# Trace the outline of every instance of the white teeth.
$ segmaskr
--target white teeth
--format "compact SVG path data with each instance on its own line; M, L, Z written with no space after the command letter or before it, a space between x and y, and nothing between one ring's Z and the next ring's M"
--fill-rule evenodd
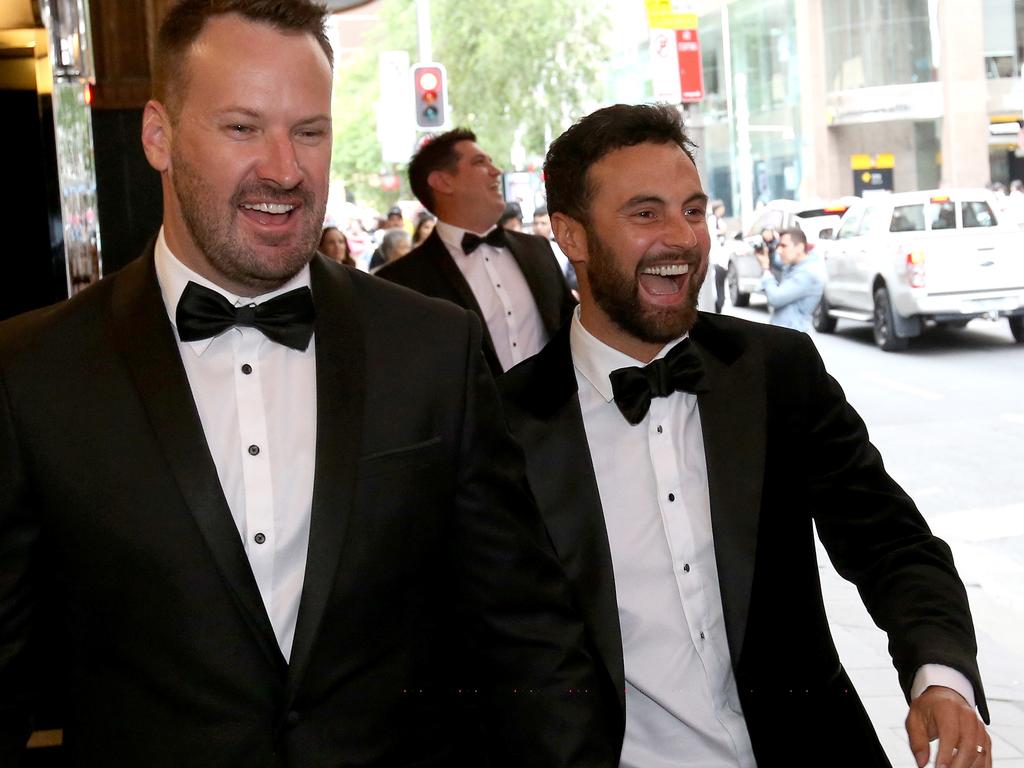
M687 264L674 264L672 265L659 266L647 268L641 272L644 274L651 274L666 277L683 275L688 273L689 268Z
M294 209L294 205L267 203L260 203L256 204L243 204L242 207L259 212L274 214L284 214L289 212Z

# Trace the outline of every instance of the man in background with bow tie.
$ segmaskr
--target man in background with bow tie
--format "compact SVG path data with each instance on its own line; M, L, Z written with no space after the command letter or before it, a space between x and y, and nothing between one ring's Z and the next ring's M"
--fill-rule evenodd
M165 216L154 245L139 259L68 302L0 324L0 765L17 766L31 727L39 615L63 608L62 655L42 661L69 669L64 743L68 765L172 767L454 766L609 766L615 761L591 661L569 589L526 487L521 455L502 421L497 392L482 355L480 324L472 314L338 265L315 253L326 204L331 148L332 59L321 6L306 0L182 0L163 21L155 52L155 98L144 107L142 139L148 161L161 175ZM467 700L481 716L482 739L456 717ZM52 581L54 593L44 604L39 584ZM487 748L464 756L467 742Z
M503 229L496 225L505 209L500 170L476 142L475 134L461 127L431 139L410 160L409 177L413 192L426 209L438 217L433 234L401 260L381 268L376 275L428 295L443 298L474 312L484 325L483 350L491 370L496 375L538 352L569 316L575 303L549 244L541 237Z
M710 245L704 193L675 107L616 105L585 117L550 145L545 166L548 204L557 241L577 269L581 307L542 352L499 379L511 427L526 451L530 481L556 549L572 580L610 689L620 694L621 768L824 766L885 766L889 764L832 644L818 581L814 526L839 572L856 584L873 618L888 634L895 666L911 706L906 728L919 766L928 758L929 739L939 738L936 766L990 766L990 740L974 706L987 718L966 594L946 545L932 536L914 504L886 473L862 423L827 372L807 335L696 310L698 292L707 272Z

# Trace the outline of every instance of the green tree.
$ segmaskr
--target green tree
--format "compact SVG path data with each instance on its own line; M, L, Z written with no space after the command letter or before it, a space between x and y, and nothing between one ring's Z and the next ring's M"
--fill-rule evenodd
M609 55L608 0L519 0L514 4L490 0L431 0L432 44L435 58L447 68L450 122L474 129L481 144L503 168L511 168L512 149L517 137L528 158L541 158L548 142L591 106L602 93L600 74ZM404 167L383 169L376 133L376 103L389 95L379 93L378 56L384 50L407 50L416 61L416 16L414 0L386 0L381 7L380 24L368 37L364 51L336 74L333 175L344 180L357 199L383 208L399 194L382 192L373 182L382 170L397 170L403 181L402 196L409 197Z

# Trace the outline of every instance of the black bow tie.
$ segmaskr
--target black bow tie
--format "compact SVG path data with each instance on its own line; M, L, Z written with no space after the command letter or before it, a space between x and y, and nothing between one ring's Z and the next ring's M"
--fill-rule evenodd
M262 303L235 307L219 293L190 281L183 292L176 309L176 324L181 341L192 341L210 338L233 326L248 326L256 328L273 341L298 350L306 350L312 335L315 314L309 287L303 287L287 292Z
M665 357L654 361L643 367L628 367L613 371L610 375L616 405L630 424L635 425L641 421L649 410L652 397L665 397L676 391L684 391L696 394L708 391L703 363L689 339L685 339L674 347Z
M461 243L462 249L467 256L479 247L483 242L494 247L507 247L507 241L505 235L505 230L499 226L491 230L486 236L482 237L470 232L465 232Z

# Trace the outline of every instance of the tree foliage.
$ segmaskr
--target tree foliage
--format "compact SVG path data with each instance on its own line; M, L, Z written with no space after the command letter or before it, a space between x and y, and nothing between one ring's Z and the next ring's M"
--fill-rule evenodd
M539 162L548 142L588 108L602 93L600 74L609 54L607 0L519 0L514 4L492 0L431 0L432 43L434 59L445 64L448 74L449 113L452 125L463 125L475 131L481 144L503 168L509 169L517 137L527 157ZM381 206L397 197L395 193L384 194L371 183L383 168L377 139L375 103L389 95L379 93L378 56L385 50L407 50L413 62L417 59L417 34L415 0L386 0L381 6L380 21L360 55L337 72L335 98L334 175L343 179L358 198ZM397 169L406 185L404 165Z

